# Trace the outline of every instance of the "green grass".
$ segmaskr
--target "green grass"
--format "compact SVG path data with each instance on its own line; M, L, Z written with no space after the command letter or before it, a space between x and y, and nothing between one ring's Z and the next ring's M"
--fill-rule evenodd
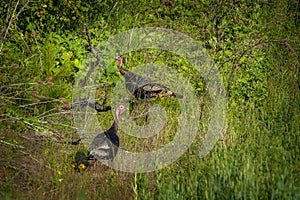
M223 138L217 144L211 153L202 159L197 157L199 146L199 136L194 142L187 152L173 164L154 172L143 174L133 174L116 171L100 164L95 170L88 169L81 173L75 171L72 166L76 150L84 149L84 146L74 146L67 144L61 144L55 139L55 135L40 135L41 133L30 130L22 121L16 122L8 120L2 120L1 132L1 196L8 199L12 198L25 199L30 198L49 199L96 199L100 197L104 199L251 199L299 199L299 193L299 130L299 92L299 88L283 84L286 80L283 76L282 79L273 78L268 83L272 89L269 93L269 98L262 102L261 107L257 108L250 104L239 107L231 107L231 102L228 103L228 117L227 128L224 132ZM75 138L76 134L67 134L60 132L60 139ZM129 146L136 143L132 141L123 139L124 146ZM152 144L146 142L142 148L150 148ZM295 84L290 80L290 85ZM63 119L68 120L67 115ZM167 138L161 138L161 142Z
M61 2L67 8L63 10L43 0L36 0L37 5L31 3L9 28L6 36L0 31L0 199L300 199L300 130L299 25L299 4L291 1L273 2L268 1L252 3L241 0L235 4L229 1L194 1L182 3L175 1L121 1L92 5L88 2L78 4L73 1ZM95 169L89 167L81 172L74 170L74 157L77 151L88 152L84 144L72 145L66 142L75 141L79 138L77 133L70 104L75 80L82 63L88 52L88 41L82 27L83 22L89 26L93 44L97 46L110 36L135 27L155 27L170 28L191 36L201 44L216 62L228 91L226 123L222 136L208 155L203 158L198 157L202 137L206 135L211 115L211 104L206 86L200 74L185 60L169 52L152 49L144 49L126 54L125 68L131 70L144 63L166 64L189 81L192 86L199 101L200 127L196 138L186 152L175 162L160 169L149 173L129 173L117 171L99 163ZM145 139L139 139L120 131L121 147L131 151L143 152L158 149L173 140L178 127L179 103L175 98L162 100L158 99L148 102L163 106L166 110L166 124L158 135ZM113 92L120 77L114 62L101 77L96 97L103 97L106 89L109 93L108 105L114 103ZM13 12L8 12L7 5L0 7L1 18L0 24L4 29L10 19L14 21L14 16L10 13L19 13L20 6ZM96 115L103 129L110 127L114 118L110 111ZM145 124L145 115L137 116L145 111L142 105L133 110L131 117L140 125ZM176 80L176 76L169 75L170 80ZM62 13L57 16L57 10ZM12 2L13 9L16 2Z

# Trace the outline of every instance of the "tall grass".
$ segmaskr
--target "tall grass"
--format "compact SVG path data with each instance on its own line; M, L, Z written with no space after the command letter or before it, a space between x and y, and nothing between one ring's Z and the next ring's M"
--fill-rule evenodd
M77 32L63 35L52 33L45 39L39 38L48 33L39 34L37 30L20 36L17 28L3 47L10 51L0 52L0 199L300 199L300 126L300 102L298 44L297 17L291 18L290 12L294 9L289 3L277 3L264 2L253 7L249 2L240 1L236 8L229 2L186 2L186 4L169 1L153 1L147 2L119 1L114 4L110 2L106 5L100 4L110 12L104 14L99 21L92 22L95 45L112 34L135 27L150 26L171 28L190 35L200 42L211 53L223 74L224 80L228 79L232 66L236 67L232 81L232 96L228 98L226 127L221 138L210 153L204 158L197 157L202 137L206 133L211 114L209 97L204 95L205 84L187 62L170 53L147 49L128 54L128 62L126 68L131 70L140 63L150 63L155 59L159 63L168 64L191 82L197 96L201 100L199 126L201 127L194 142L182 156L171 165L166 165L161 169L147 173L128 173L114 170L99 163L95 169L90 167L80 173L74 169L74 157L77 150L88 152L84 144L74 145L67 143L78 139L70 105L74 78L81 62L87 53L85 35ZM147 103L162 105L166 110L166 125L159 134L147 139L137 139L120 131L121 147L131 151L143 152L158 149L171 141L176 133L178 124L179 104L176 99L156 100ZM112 70L103 79L106 89L112 93L119 75L115 66L110 66ZM112 112L98 114L99 123L106 129L113 123ZM273 49L268 49L271 42L255 46L251 44L268 38L285 38L276 45L270 45ZM135 117L145 109L142 105L130 117ZM141 126L145 121L145 115L135 121ZM279 6L274 14L268 7ZM294 43L289 44L289 35ZM105 91L98 91L101 97ZM266 15L265 20L259 17ZM44 5L42 10L48 9Z
M147 199L259 199L297 199L300 197L299 188L299 133L299 104L296 104L300 99L299 87L294 87L296 83L288 79L291 84L285 84L289 74L282 76L279 74L269 80L269 98L263 102L263 106L258 108L251 104L232 109L229 102L228 110L229 116L227 129L223 141L219 141L210 155L203 159L199 159L194 155L188 152L173 165L155 172L156 182L155 188L146 194L142 189L141 192ZM191 153L195 147L197 150L197 140L189 150Z

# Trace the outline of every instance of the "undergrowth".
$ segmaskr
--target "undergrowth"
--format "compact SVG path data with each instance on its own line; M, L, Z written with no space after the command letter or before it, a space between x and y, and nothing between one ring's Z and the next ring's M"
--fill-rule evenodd
M219 2L211 1L195 2L159 1L141 2L125 1L100 3L68 1L58 4L51 1L37 0L39 1L2 1L0 10L1 17L0 76L0 199L300 199L299 164L300 122L299 35L299 5L296 1L274 2ZM111 36L131 28L152 26L172 29L188 35L199 42L212 57L223 78L227 97L227 107L226 124L221 137L209 154L203 158L198 157L202 139L207 132L212 112L209 90L202 76L184 59L170 52L146 49L122 55L125 59L124 68L132 71L141 69L146 64L161 64L166 65L187 79L200 103L195 108L199 115L197 136L184 154L172 164L163 164L161 169L146 173L128 173L112 169L98 162L95 168L89 167L81 171L76 170L74 159L76 152L81 151L88 152L88 148L81 142L71 143L79 139L73 113L72 97L73 87L84 60L91 50L91 44L96 47ZM149 125L155 116L148 113L148 109L156 105L165 109L165 113L153 113L166 120L158 134L148 138L136 138L120 129L119 135L122 148L129 151L146 152L159 149L173 140L179 128L178 117L184 111L180 110L180 101L175 98L158 98L130 107L127 115L123 116L121 126L125 126L129 117L143 130L142 125ZM102 99L108 91L108 104L114 103L114 90L123 79L117 70L116 62L112 62L106 69L99 81L96 97ZM103 129L109 128L114 120L113 112L97 113L97 118ZM167 82L175 89L180 88L180 83L176 83L176 76L169 74ZM84 23L88 28L88 34L83 27ZM66 9L61 11L60 7L65 5ZM87 38L89 32L91 39Z

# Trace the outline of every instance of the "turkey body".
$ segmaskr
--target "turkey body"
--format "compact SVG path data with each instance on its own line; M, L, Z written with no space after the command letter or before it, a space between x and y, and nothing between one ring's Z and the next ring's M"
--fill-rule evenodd
M143 98L164 97L169 97L173 96L177 98L181 99L184 97L181 95L171 91L165 86L156 82L152 81L150 78L141 76L129 71L122 68L122 59L119 55L115 58L118 62L118 69L125 79L125 84L127 89L129 93L133 94L136 98Z
M104 132L97 135L94 139L92 143L92 149L90 152L90 159L104 160L108 160L112 161L115 157L118 151L119 143L119 138L117 134L118 129L118 125L120 118L121 114L127 109L125 106L121 105L117 108L116 113L116 119L110 128Z
M90 152L90 156L98 160L113 160L116 155L118 151L119 143L119 138L117 134L117 126L115 121L114 124L108 130L103 133L100 134L95 137L92 143L92 149Z

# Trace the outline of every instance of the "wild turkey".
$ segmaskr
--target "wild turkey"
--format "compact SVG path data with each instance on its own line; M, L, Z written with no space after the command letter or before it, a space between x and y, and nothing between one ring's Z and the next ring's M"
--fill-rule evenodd
M112 125L109 129L102 133L101 133L95 137L92 143L92 149L90 152L89 160L90 159L104 160L108 160L112 161L116 155L118 150L119 144L119 138L117 134L119 121L122 114L127 108L125 106L121 105L116 109L116 119Z
M120 72L124 77L126 82L126 86L127 90L137 98L143 98L141 99L147 98L151 98L160 96L161 97L169 97L173 96L177 98L181 99L184 97L181 95L173 92L168 89L167 87L153 81L149 78L141 76L129 71L122 68L122 63L123 65L122 59L120 56L114 57L116 58L114 59L118 61L118 69Z

